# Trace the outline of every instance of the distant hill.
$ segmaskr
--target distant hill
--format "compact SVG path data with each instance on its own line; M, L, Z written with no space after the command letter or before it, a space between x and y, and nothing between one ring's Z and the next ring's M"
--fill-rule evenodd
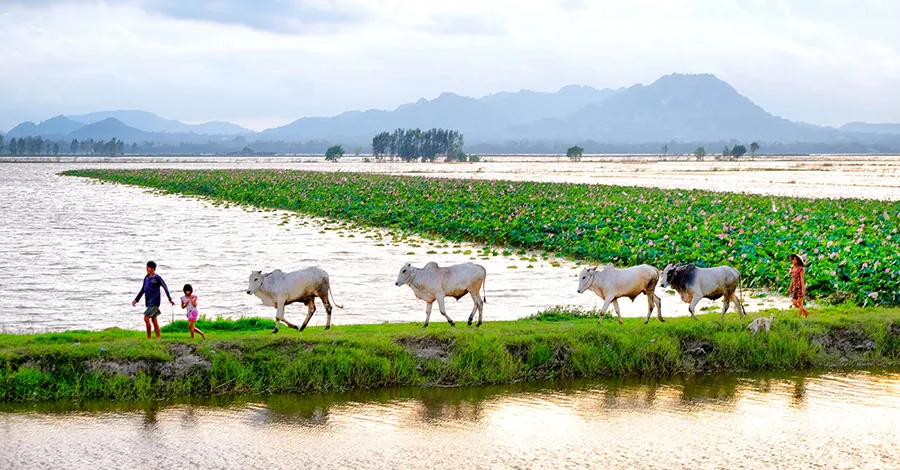
M541 121L516 128L514 134L535 139L589 139L600 142L657 142L680 141L686 142L727 140L731 139L792 142L812 139L816 141L834 139L837 135L837 130L796 123L771 115L739 93L728 84L712 75L691 75L673 74L662 77L647 87L639 84L617 92L599 104L590 105L563 119Z
M840 127L841 131L878 134L896 134L900 135L900 123L876 123L854 122L850 122Z
M20 137L35 136L39 135L49 137L55 137L64 136L84 125L63 116L58 116L42 122L37 125L31 122L23 122L12 129L8 132L9 137Z
M167 119L146 111L136 110L118 110L114 111L103 111L79 115L69 116L72 120L85 124L92 124L106 119L113 118L133 128L148 132L185 133L193 132L198 134L223 135L249 134L251 131L235 124L222 121L214 121L198 124L187 124L177 120Z
M346 146L368 145L375 134L400 128L422 128L441 127L460 131L471 148L556 148L588 141L598 148L635 148L634 144L678 143L761 142L768 148L778 142L784 148L837 148L873 152L888 152L900 145L900 124L848 123L839 129L795 122L770 114L728 84L711 74L672 74L661 77L649 85L638 84L616 90L570 85L553 92L502 92L476 98L446 92L433 99L421 99L386 110L348 111L332 117L304 117L282 126L255 133L228 122L212 121L200 124L188 124L139 110L106 111L66 117L58 116L37 124L25 121L9 131L9 137L42 136L46 138L108 139L114 137L129 142L163 143L187 151L201 152L210 147L238 150L251 143L256 150L287 151L304 151L326 142L340 143ZM791 147L796 143L816 143L826 147Z
M599 90L588 86L571 85L565 87L554 93L528 91L524 90L514 93L504 92L492 94L484 97L480 100L489 106L506 119L506 126L526 123L553 118L564 118L591 104L599 104L616 92L610 89Z
M69 134L68 137L80 140L92 138L96 140L106 140L114 138L129 142L148 140L152 140L153 134L131 127L112 117L86 125Z
M380 110L356 111L347 112L331 118L302 118L283 126L263 131L258 138L271 140L360 139L366 141L379 132L408 127L425 129L433 127L451 128L461 131L469 141L512 137L505 132L509 127L541 119L567 116L588 104L601 102L613 94L613 90L598 90L590 87L568 86L554 93L533 92L526 90L493 94L480 99L462 96L452 93L444 93L432 100L421 99L416 102L402 105L391 111Z

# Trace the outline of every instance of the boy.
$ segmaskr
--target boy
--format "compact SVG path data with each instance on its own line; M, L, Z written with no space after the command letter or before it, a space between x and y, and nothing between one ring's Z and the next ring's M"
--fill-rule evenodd
M146 295L145 300L146 309L144 313L144 319L146 326L147 334L147 338L151 339L151 323L157 339L160 339L160 330L157 318L160 313L161 296L160 295L160 286L164 289L169 301L171 305L174 305L166 284L160 276L155 274L156 264L154 261L148 261L146 265L146 270L147 274L144 278L142 288L132 303L133 308L142 296Z

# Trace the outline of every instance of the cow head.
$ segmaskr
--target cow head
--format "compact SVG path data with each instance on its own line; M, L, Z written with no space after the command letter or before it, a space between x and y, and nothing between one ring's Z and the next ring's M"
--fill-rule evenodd
M583 269L579 275L579 281L578 294L582 293L588 289L592 283L595 275L597 271L597 267Z
M252 294L256 291L261 288L263 281L264 276L263 276L261 271L252 271L250 276L247 290L247 294Z
M396 286L402 286L409 283L411 280L411 276L414 268L413 268L411 263L406 263L401 269L397 279L395 283Z
M675 266L671 264L667 264L662 273L660 277L660 286L663 288L668 288L670 284L675 273Z

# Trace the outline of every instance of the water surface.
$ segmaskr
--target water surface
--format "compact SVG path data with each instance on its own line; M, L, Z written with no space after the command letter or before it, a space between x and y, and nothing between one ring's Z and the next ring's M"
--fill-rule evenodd
M797 375L717 376L663 381L620 380L456 389L398 389L335 395L248 397L137 405L82 404L0 405L0 468L68 468L75 469L134 468L410 468L415 469L464 468L896 468L900 458L900 372Z

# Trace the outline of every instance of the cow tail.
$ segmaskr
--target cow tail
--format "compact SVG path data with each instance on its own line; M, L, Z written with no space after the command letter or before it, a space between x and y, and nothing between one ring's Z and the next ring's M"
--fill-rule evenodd
M486 274L485 276L482 283L482 299L484 303L487 303L486 294Z
M343 309L344 307L336 302L336 300L331 289L330 282L328 288L329 295L331 298L331 300L337 308Z
M745 315L743 303L742 286L742 276L739 272L738 277L739 283L738 285L739 307L739 312Z

